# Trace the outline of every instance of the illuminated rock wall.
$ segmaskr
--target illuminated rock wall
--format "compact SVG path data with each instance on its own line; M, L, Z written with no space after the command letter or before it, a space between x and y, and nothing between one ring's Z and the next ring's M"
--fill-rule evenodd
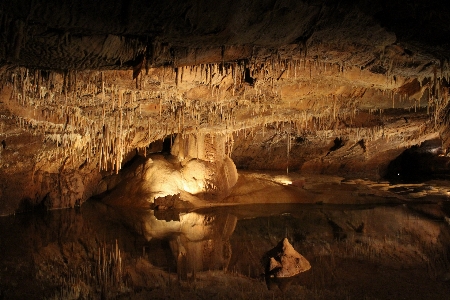
M193 1L133 2L95 1L91 3L73 0L64 3L20 0L0 2L0 11L0 215L38 207L55 208L76 206L92 196L110 190L120 182L118 173L136 153L144 157L155 152L154 145L170 136L174 138L172 150L178 162L170 162L180 174L185 187L175 189L195 193L224 194L235 181L234 167L227 157L231 157L239 168L299 171L307 173L336 174L347 177L383 178L386 165L406 149L429 139L442 138L444 153L449 143L449 49L447 40L450 30L447 20L450 11L446 5L424 1L358 1L354 3L326 1L225 1L218 3ZM152 190L149 195L164 194ZM201 172L200 179L191 174Z

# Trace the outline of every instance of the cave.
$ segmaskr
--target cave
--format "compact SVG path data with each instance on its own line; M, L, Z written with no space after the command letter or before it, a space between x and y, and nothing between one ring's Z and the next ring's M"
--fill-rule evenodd
M47 299L217 298L330 299L447 299L450 289L450 154L450 39L449 6L439 1L309 1L277 0L207 1L17 0L0 2L0 264L0 299L42 298ZM308 269L293 270L263 255L278 245L298 252ZM271 278L272 274L296 274L287 278Z
M433 180L444 180L448 179L448 162L445 151L441 146L441 142L438 138L437 140L429 140L419 145L412 146L404 151L399 156L389 163L385 177L388 180L393 183L399 182L410 183L416 183L425 182Z

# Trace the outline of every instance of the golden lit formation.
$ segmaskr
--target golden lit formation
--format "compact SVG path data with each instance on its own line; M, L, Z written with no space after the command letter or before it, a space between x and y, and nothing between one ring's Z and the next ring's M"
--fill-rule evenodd
M450 292L450 183L450 98L449 5L435 1L326 1L274 0L208 1L16 0L0 2L0 229L0 299L436 299L447 299Z

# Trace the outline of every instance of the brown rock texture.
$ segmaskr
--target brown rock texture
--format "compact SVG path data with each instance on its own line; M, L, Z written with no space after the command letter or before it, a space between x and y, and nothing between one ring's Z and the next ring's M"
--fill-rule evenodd
M289 242L287 238L284 238L276 247L267 252L266 254L269 258L269 262L266 267L267 269L266 276L278 278L285 278L292 277L298 274L310 270L311 266L307 259L297 252Z
M430 140L442 140L438 150L427 148L429 165L448 165L447 149L449 145L449 39L448 6L437 1L351 1L221 1L92 1L72 0L63 2L18 0L0 3L0 156L0 214L8 214L41 206L52 208L68 207L80 204L92 196L110 190L103 179L120 172L134 156L147 157L147 153L178 151L173 155L188 163L193 158L223 164L225 157L232 159L238 168L296 171L306 174L324 174L379 180L395 173L391 163L406 150ZM225 192L232 186L225 171L213 174L215 184L226 182ZM217 149L204 153L195 148L206 140ZM439 168L439 177L449 176L446 168ZM221 153L220 157L207 156L207 153Z

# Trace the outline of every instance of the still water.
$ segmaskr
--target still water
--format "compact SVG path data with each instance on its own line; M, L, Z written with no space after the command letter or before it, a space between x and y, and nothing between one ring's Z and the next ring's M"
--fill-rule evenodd
M157 211L140 208L113 207L97 201L88 201L77 209L37 212L0 218L0 299L177 299L181 298L200 299L386 299L447 299L450 294L450 225L435 212L443 209L442 203L375 205L285 204L259 204L227 206L180 211ZM288 280L265 281L263 255L285 237L312 264L310 270Z

